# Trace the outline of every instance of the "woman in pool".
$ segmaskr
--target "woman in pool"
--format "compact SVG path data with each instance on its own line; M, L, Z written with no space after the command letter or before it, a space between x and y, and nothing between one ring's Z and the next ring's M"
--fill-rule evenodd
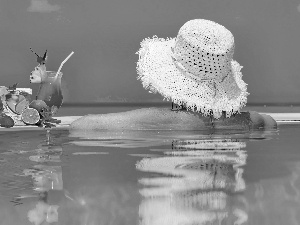
M183 105L188 110L201 113L205 116L212 116L217 119L221 117L224 111L228 117L240 110L247 103L247 87L245 83L242 79L242 75L240 71L241 67L238 62L233 60L234 46L234 38L231 32L223 26L211 21L201 19L197 19L186 22L180 29L177 38L167 40L154 37L151 39L146 39L141 43L141 47L138 52L139 56L137 67L139 78L142 82L144 87L153 92L158 92L163 96L179 106Z
M138 78L142 83L144 88L153 93L160 93L165 99L170 100L177 106L176 110L160 109L155 108L136 110L120 114L93 116L87 116L74 122L71 127L76 129L88 124L84 129L189 129L204 129L209 127L236 128L257 128L269 126L276 127L276 123L271 117L253 112L246 112L240 113L241 108L246 105L248 93L246 84L242 79L241 67L238 62L233 60L234 48L234 38L231 32L223 26L212 21L201 19L196 19L187 22L181 27L176 38L165 39L156 37L144 39L141 43L141 47L137 53L139 57L137 65ZM117 123L112 124L108 122L118 119ZM131 126L126 128L126 124Z

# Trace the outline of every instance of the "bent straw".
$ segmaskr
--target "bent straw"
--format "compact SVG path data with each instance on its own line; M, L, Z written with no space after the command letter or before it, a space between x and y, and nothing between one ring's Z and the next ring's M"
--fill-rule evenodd
M73 50L69 55L61 64L55 76L55 80L57 78L58 74L59 74L61 69L64 64L74 53Z

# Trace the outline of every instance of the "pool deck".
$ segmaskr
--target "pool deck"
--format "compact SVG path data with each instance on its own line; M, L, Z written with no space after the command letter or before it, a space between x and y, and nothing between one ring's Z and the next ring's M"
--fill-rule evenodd
M300 124L300 113L262 113L269 115L274 118L279 125L282 124ZM61 120L61 123L56 127L59 128L66 129L72 122L82 117L83 116L62 116L60 117L55 117L56 119ZM8 130L6 131L12 130L10 131L23 130L38 130L42 128L36 126L32 126L28 125L29 126L15 126L11 128L0 128L1 131Z
M275 119L278 124L287 123L300 123L300 113L263 113L269 115L273 118Z

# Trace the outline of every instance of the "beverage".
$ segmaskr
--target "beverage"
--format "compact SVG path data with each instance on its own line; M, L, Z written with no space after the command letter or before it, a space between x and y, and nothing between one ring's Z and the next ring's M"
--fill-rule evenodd
M44 101L47 105L49 108L55 107L56 109L60 108L63 102L63 97L61 88L61 84L62 72L60 72L58 76L56 76L56 72L52 71L46 71L46 75L42 80L40 84L40 87L37 94L36 99L36 100L40 100Z
M37 62L39 63L31 73L30 78L30 83L37 83L41 85L36 96L35 100L31 102L29 107L35 108L40 113L43 120L42 124L46 124L46 121L55 123L59 122L51 117L56 114L57 111L61 106L63 102L63 97L61 87L61 79L63 74L64 73L60 72L64 63L72 56L74 52L71 53L61 64L57 72L53 71L46 71L47 49L43 57L40 56L31 49L31 50L37 57Z

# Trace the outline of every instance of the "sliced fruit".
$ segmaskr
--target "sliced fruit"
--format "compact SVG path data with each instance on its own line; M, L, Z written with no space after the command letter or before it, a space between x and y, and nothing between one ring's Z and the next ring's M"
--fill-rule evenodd
M32 108L29 108L25 109L22 113L22 117L21 115L22 120L24 123L33 125L38 123L40 121L40 117L39 113L36 109Z
M46 103L44 101L40 100L34 100L30 103L29 107L32 108L36 109L39 113L40 112L45 108L48 109L48 107Z
M16 104L15 109L16 109L15 112L20 115L23 111L24 110L29 106L29 103L25 98L23 99L18 103Z
M14 120L10 117L3 114L0 114L0 126L2 127L9 128L14 126Z
M14 102L6 101L6 104L11 111L15 113L16 113L16 103Z

